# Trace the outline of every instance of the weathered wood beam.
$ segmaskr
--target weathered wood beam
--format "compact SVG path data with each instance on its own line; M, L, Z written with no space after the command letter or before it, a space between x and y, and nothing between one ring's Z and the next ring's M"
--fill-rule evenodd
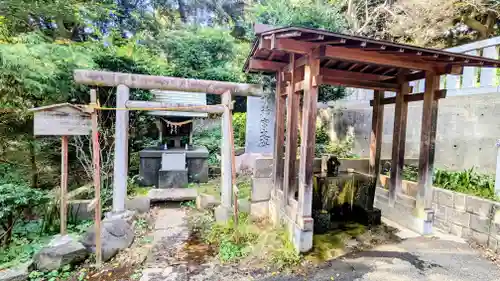
M299 227L303 230L308 230L312 231L312 216L313 163L315 152L315 134L319 85L314 82L315 77L319 76L320 72L320 55L318 50L314 50L308 54L308 64L305 65L305 72L304 79L305 83L304 88L303 115L302 122L300 155L299 176L299 195L298 199L299 209L298 220ZM302 253L311 249L300 249Z
M411 102L420 101L424 100L425 93L414 93L416 94L411 94L404 96L405 102ZM442 89L440 90L436 90L436 92L434 95L434 99L439 99L446 98L447 91L446 89ZM388 104L392 104L396 103L396 97L389 97L382 100L381 99L381 104L385 105ZM375 101L374 100L370 100L370 106L374 106Z
M249 69L255 70L268 71L279 71L289 64L287 63L281 62L277 62L268 60L250 59L249 62Z
M304 42L291 39L283 39L273 38L268 40L262 39L260 41L267 41L262 43L261 47L266 49L279 50L299 54L306 54L319 47L322 49L320 56L354 62L359 62L383 65L409 69L434 70L431 64L424 62L405 59L397 56L381 54L376 52L366 52L361 49L354 49L335 46L322 46L318 43L310 42Z
M354 79L359 79L367 81L374 80L386 80L394 77L395 76L390 76L374 74L367 73L355 72L339 70L325 68L321 68L320 73L324 77L332 77L333 79L337 77L341 78Z
M293 195L292 190L296 185L296 167L297 151L298 129L298 116L300 104L300 95L295 92L292 86L288 86L287 90L286 135L285 157L284 168L283 191L285 204L288 204L288 198ZM290 85L295 85L295 55L290 53L291 77Z
M83 70L74 70L74 79L76 83L94 86L102 86L115 87L119 85L123 85L130 88L168 90L176 91L199 92L213 94L222 94L226 91L231 91L234 95L247 96L262 96L262 86L254 84L249 84L217 81L181 78L176 77L156 76L123 73L103 71Z
M405 96L409 94L410 90L409 83L405 79L406 74L403 70L398 77L400 88L397 92L396 99L393 136L390 179L389 196L389 204L392 208L396 201L397 194L401 192L402 186L402 174L404 162L406 135L407 118L408 104L405 100Z
M375 104L373 108L372 115L372 126L370 138L370 153L369 168L369 172L372 177L373 182L369 189L367 204L366 208L369 210L373 209L376 187L378 183L380 174L380 164L383 129L384 106L381 102L384 98L384 91L375 90L374 93L374 98Z
M68 212L67 203L68 170L68 136L61 136L61 171L60 194L60 234L64 236L67 232L67 216Z
M382 82L370 81L366 81L357 79L339 78L319 76L316 80L319 84L323 84L341 86L360 88L379 90L388 91L398 91L398 85L394 84Z
M210 105L204 106L189 104L171 104L162 102L146 101L134 101L130 100L125 103L126 108L130 110L165 110L172 111L193 112L216 113L224 113L224 105Z
M417 217L426 220L427 218L425 211L432 208L433 191L432 184L435 149L435 142L437 125L438 107L439 99L435 96L437 95L440 82L439 76L431 72L426 72L425 91L422 115L421 134L418 179L418 190L416 198L416 212Z
M286 99L282 96L283 88L282 72L278 72L276 76L277 84L276 82L275 103L276 108L275 113L276 122L275 129L275 139L273 161L273 181L275 190L283 190L284 163L284 154L285 140L284 136L285 130L285 113Z

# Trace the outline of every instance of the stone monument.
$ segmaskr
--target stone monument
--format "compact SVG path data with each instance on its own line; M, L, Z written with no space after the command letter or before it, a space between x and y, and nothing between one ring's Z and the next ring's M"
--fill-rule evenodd
M245 153L237 157L236 164L238 171L245 170L254 170L255 158L265 155L269 156L273 154L275 135L274 129L275 127L275 103L273 95L266 95L259 97L247 97L247 117L246 130Z

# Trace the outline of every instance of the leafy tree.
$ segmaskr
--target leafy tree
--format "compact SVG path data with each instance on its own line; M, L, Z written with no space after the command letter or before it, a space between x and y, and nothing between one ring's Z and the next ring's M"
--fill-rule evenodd
M4 39L24 32L39 31L54 38L61 38L82 41L88 38L85 29L90 23L100 19L106 19L106 17L113 8L114 4L112 0L97 1L85 0L65 0L67 1L53 0L36 1L26 0L2 0L0 3L0 29L3 31Z
M0 223L3 229L3 238L2 242L4 246L8 245L10 241L13 227L16 221L21 217L22 213L25 209L37 207L47 202L48 198L45 193L35 189L30 188L24 185L6 184L0 184Z
M342 14L339 6L334 3L325 3L325 1L309 0L292 1L286 0L270 0L258 3L251 7L248 17L250 22L269 24L275 26L297 26L323 29L331 31L340 31L344 30L346 26L346 22Z

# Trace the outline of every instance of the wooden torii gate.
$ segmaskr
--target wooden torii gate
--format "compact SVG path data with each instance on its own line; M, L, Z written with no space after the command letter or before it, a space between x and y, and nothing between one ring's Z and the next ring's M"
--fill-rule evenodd
M259 85L216 81L145 75L86 70L74 70L74 79L76 83L92 86L107 87L117 87L115 137L115 148L113 190L113 213L124 213L125 209L125 201L127 192L129 120L128 110L143 110L148 109L176 111L186 111L216 113L222 113L222 130L223 136L221 145L222 169L221 205L229 211L232 204L232 185L231 181L233 170L231 155L232 148L230 126L232 119L231 113L232 107L232 96L260 96L263 88ZM137 101L129 100L130 88L153 90L167 90L193 92L222 95L222 105L204 106L195 106L188 104L168 104L160 102L146 101Z
M295 247L302 252L310 250L312 246L313 220L311 216L312 202L313 168L318 91L320 85L334 85L370 89L374 90L372 129L370 151L370 173L378 181L380 166L383 114L384 104L395 103L395 109L388 211L392 210L402 189L402 171L404 163L408 102L423 101L419 165L419 187L414 210L407 216L412 228L424 234L432 231L433 212L432 205L432 181L439 98L445 98L445 91L439 90L440 75L461 74L465 66L500 67L500 61L486 58L406 45L314 29L293 27L277 28L260 25L255 28L257 38L245 64L244 71L269 73L276 75L276 118L273 172L274 189L271 196L270 207L271 214L287 222ZM425 92L412 95L408 82L425 78ZM298 184L296 173L298 122L302 122ZM384 98L384 92L396 92L396 98ZM369 209L373 208L374 186L370 190L372 200L368 205ZM300 103L301 95L303 99L302 109ZM302 110L302 120L298 119Z

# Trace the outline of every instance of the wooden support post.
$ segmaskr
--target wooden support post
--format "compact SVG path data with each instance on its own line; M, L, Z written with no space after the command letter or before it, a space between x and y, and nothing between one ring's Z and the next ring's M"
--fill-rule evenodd
M61 170L60 203L60 234L65 235L67 231L67 196L68 174L68 136L62 136L61 141Z
M113 205L112 209L114 213L120 213L125 211L125 203L127 192L128 162L128 146L129 114L128 110L116 110L115 137L114 173L113 182ZM124 85L118 85L117 89L116 108L125 108L129 97L129 88Z
M294 196L294 189L296 185L296 171L297 148L298 126L298 119L300 98L299 94L295 93L293 87L295 79L294 75L295 69L295 58L293 54L290 55L291 73L291 80L287 88L287 108L286 141L285 154L284 171L283 192L285 205L288 205L288 198Z
M373 186L371 186L369 191L367 204L366 208L369 210L373 209L374 198L377 184L379 180L380 168L381 148L383 133L383 128L384 106L381 102L384 98L384 91L374 90L374 103L372 115L372 128L370 138L370 152L369 173L371 174L373 182Z
M232 204L232 172L231 145L230 126L230 122L232 117L230 108L231 104L231 93L228 91L222 94L222 104L226 106L223 113L222 118L222 129L221 152L221 164L222 168L221 170L222 174L221 181L221 205L228 210Z
M95 207L95 217L94 221L95 225L95 243L96 265L100 267L102 260L101 237L101 211L100 190L101 186L100 173L100 147L99 143L98 122L98 112L94 108L91 114L92 130L92 145L93 151L92 155L93 161L93 179L95 191L95 198L96 202ZM95 89L91 89L91 105L96 106L97 104L97 95Z
M396 198L396 194L400 192L402 188L402 172L404 164L404 160L406 136L407 115L408 107L408 103L404 96L409 94L410 90L409 82L404 79L406 72L403 72L398 75L399 87L399 91L397 92L395 108L394 127L393 136L391 166L390 178L389 201L389 205L394 206Z
M317 112L318 89L319 85L313 83L313 78L319 74L320 68L319 49L317 49L308 54L308 63L305 65L304 78L305 85L304 86L303 111L301 137L299 176L299 215L300 219L298 223L302 230L312 230L312 216L313 172L313 164L315 152L315 135Z
M274 147L273 170L273 181L275 190L282 190L283 186L284 160L284 135L285 129L284 125L285 119L285 97L282 97L282 72L278 72L276 75L276 83L275 104L276 108L275 113L276 122L275 129L275 142Z
M416 198L416 206L419 214L422 215L424 210L432 208L432 199L433 193L432 189L433 169L435 150L435 141L437 125L438 105L439 100L435 98L436 91L439 87L439 76L431 72L426 72L425 91L423 106L421 132L418 181L418 192Z
M231 155L231 166L232 174L231 172L232 186L232 190L231 188L233 199L233 218L234 224L237 228L238 222L238 215L239 211L238 202L238 188L236 182L236 163L235 159L234 138L234 133L232 117L232 109L230 112L231 119L230 117L229 122L229 135L230 139Z

